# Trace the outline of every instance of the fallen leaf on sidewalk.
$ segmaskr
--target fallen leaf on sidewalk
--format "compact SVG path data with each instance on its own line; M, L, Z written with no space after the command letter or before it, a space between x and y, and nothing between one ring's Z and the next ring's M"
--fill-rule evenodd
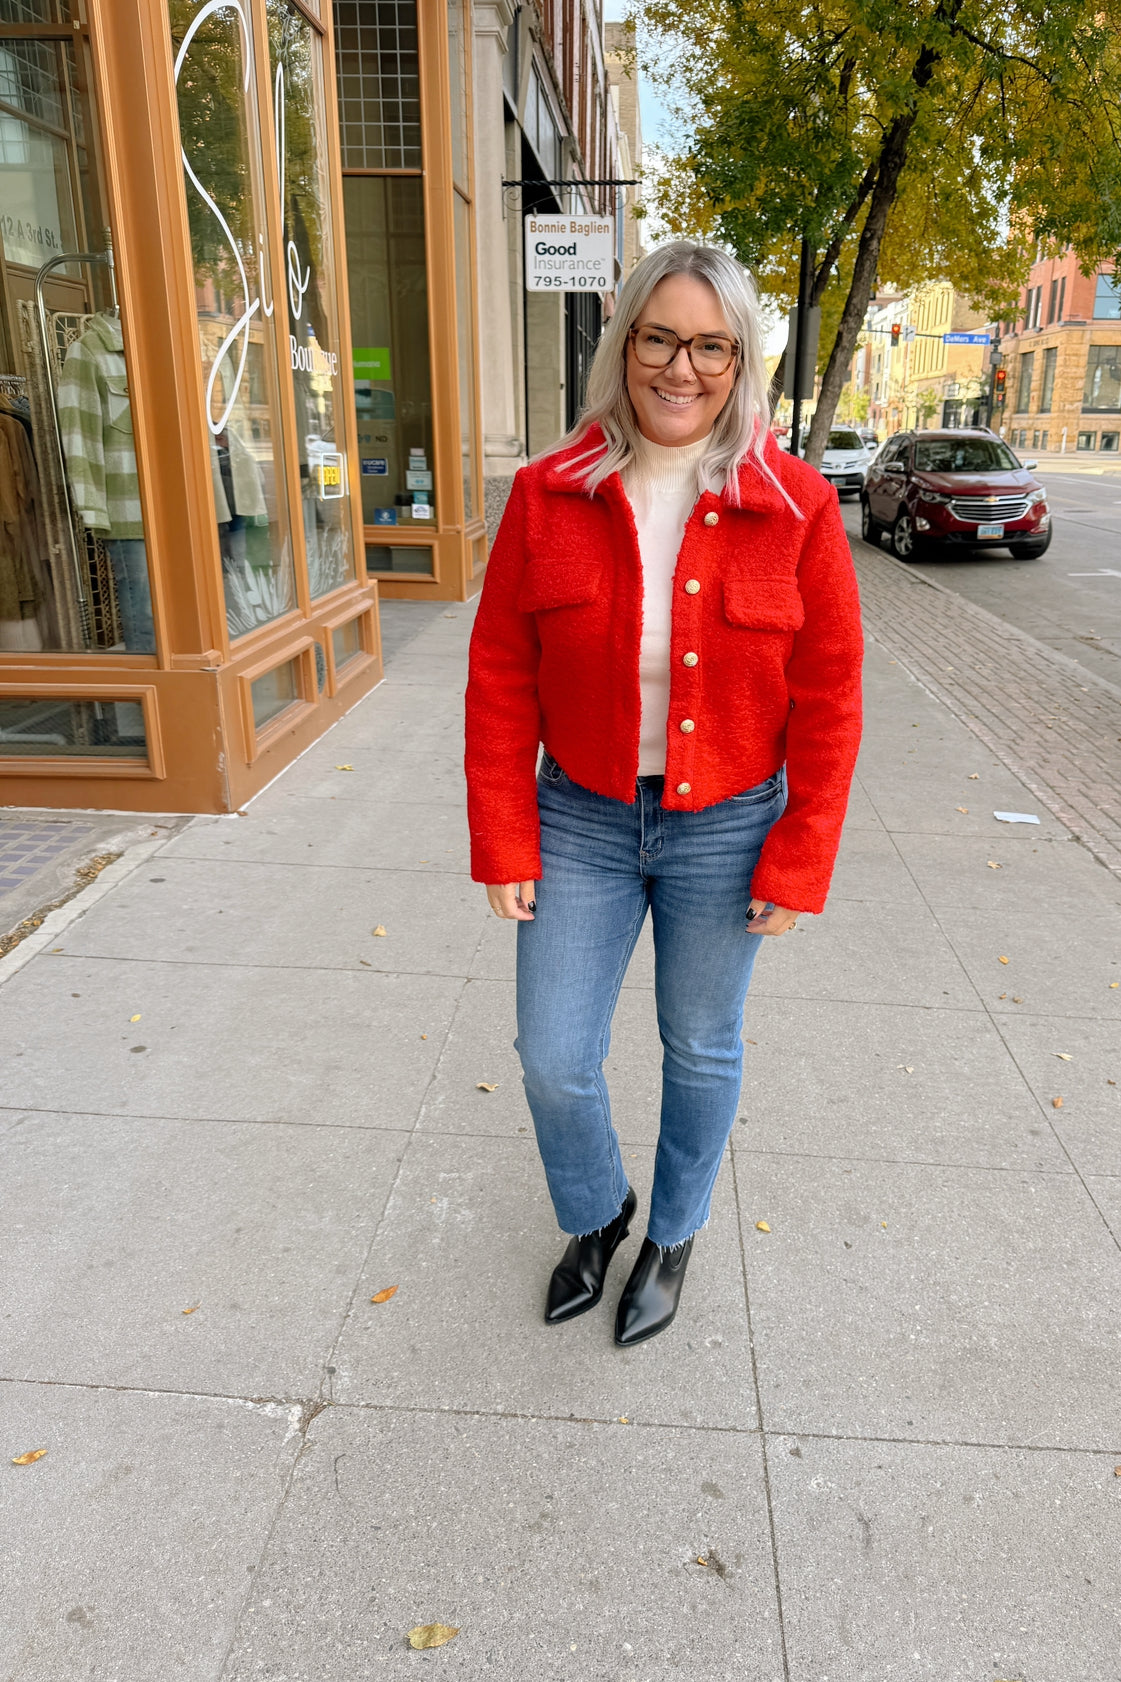
M963 806L959 806L955 809L960 813L966 815L968 814L969 809Z
M136 1014L130 1017L130 1023L135 1023L141 1020L141 1014Z
M998 961L1006 966L1009 962L1009 958L1007 956L1001 955Z
M1121 1478L1121 1465L1114 1466L1114 1475Z
M1014 994L1012 1001L1013 1002L1018 1004L1023 1002L1022 996L1015 996Z
M201 1305L201 1303L197 1303L180 1312L185 1316L190 1315L197 1311L197 1310Z
M1059 1109L1063 1107L1063 1100L1062 1096L1057 1096L1052 1099L1052 1107L1055 1109Z
M411 1647L416 1650L440 1647L451 1641L459 1632L459 1628L438 1623L413 1627L408 1633L407 1639Z
M355 769L352 764L346 763L348 764L337 764L335 767L336 771L351 772Z
M371 932L374 937L387 937L387 930L384 925L379 924Z
M384 1289L372 1296L370 1300L372 1304L381 1304L391 1299L396 1293L399 1287L396 1285Z
M1054 1053L1055 1056L1061 1060L1065 1061L1069 1061L1073 1060L1072 1054L1066 1053Z
M756 1222L756 1229L763 1232L768 1233L771 1231L769 1224L765 1221L760 1220Z
M420 1035L421 1040L427 1040L428 1036L425 1032Z
M968 780L979 780L979 774L977 773L970 773Z
M1121 982L1116 981L1108 985L1112 989L1116 989L1121 987Z
M622 1424L626 1424L630 1423L629 1416L618 1416L618 1422Z
M477 1089L488 1093L493 1092L497 1089L497 1083L477 1082Z
M367 967L373 967L370 961L360 958L358 961L362 966Z
M996 870L1002 868L1002 864L988 859L987 863L988 867Z
M27 1465L36 1462L47 1454L48 1449L38 1449L13 1458L11 1462L14 1465Z
M999 995L999 1000L1005 1000L1008 996L1006 992Z
M897 1065L897 1068L909 1074L914 1072L914 1066Z

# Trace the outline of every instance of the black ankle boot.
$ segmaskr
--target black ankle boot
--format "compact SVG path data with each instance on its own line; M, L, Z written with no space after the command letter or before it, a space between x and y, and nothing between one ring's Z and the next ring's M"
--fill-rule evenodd
M615 1251L627 1235L637 1204L636 1192L629 1188L621 1210L613 1221L603 1228L586 1235L572 1238L561 1261L553 1271L548 1289L545 1319L548 1324L559 1324L593 1308L601 1298L608 1267Z
M615 1342L621 1346L631 1346L656 1335L670 1325L675 1316L693 1243L692 1236L678 1246L661 1250L648 1237L644 1239L640 1253L619 1302L616 1319Z

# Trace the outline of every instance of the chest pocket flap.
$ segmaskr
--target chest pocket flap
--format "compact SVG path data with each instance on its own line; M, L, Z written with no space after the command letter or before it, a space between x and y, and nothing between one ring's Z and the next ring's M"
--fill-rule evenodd
M793 632L801 628L805 618L804 604L793 577L749 577L737 576L724 579L724 601L726 617L731 623L749 628L772 631Z
M518 607L520 611L529 613L590 602L598 595L601 583L602 568L597 562L565 557L561 558L535 558L528 563L518 596Z

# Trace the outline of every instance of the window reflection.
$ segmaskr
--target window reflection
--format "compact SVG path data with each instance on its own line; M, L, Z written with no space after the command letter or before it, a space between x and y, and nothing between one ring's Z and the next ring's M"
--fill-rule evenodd
M323 71L321 42L309 23L285 0L268 0L269 37L285 251L290 360L295 390L301 500L311 594L314 599L352 579L354 567L347 465L340 404L343 372L334 291L334 261L325 138L323 132Z
M70 9L45 0L2 0L0 15L0 652L74 649L152 654L155 642L124 340L106 242L102 189L85 144L95 128L82 42L2 33L9 26L66 21Z
M255 95L250 17L246 0L169 0L201 353L204 373L212 478L230 634L243 634L296 608L296 596L280 443L280 376L275 333L270 320L276 307L264 239L264 168Z

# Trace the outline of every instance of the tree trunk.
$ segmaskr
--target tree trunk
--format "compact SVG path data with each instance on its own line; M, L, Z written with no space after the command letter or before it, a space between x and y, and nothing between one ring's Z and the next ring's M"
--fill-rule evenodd
M879 254L889 212L896 201L900 177L906 164L910 134L918 114L914 102L909 110L899 115L888 130L880 155L867 216L860 238L850 287L809 430L805 458L816 466L820 465L835 412L872 294L878 269ZM927 87L939 55L934 49L923 47L911 76L917 92Z
M877 165L869 166L856 197L846 210L826 250L814 277L811 298L812 307L819 307L835 265L843 248L845 237L856 218L875 182ZM769 410L772 416L783 394L786 362L794 356L794 343L789 339L771 379L768 395Z

